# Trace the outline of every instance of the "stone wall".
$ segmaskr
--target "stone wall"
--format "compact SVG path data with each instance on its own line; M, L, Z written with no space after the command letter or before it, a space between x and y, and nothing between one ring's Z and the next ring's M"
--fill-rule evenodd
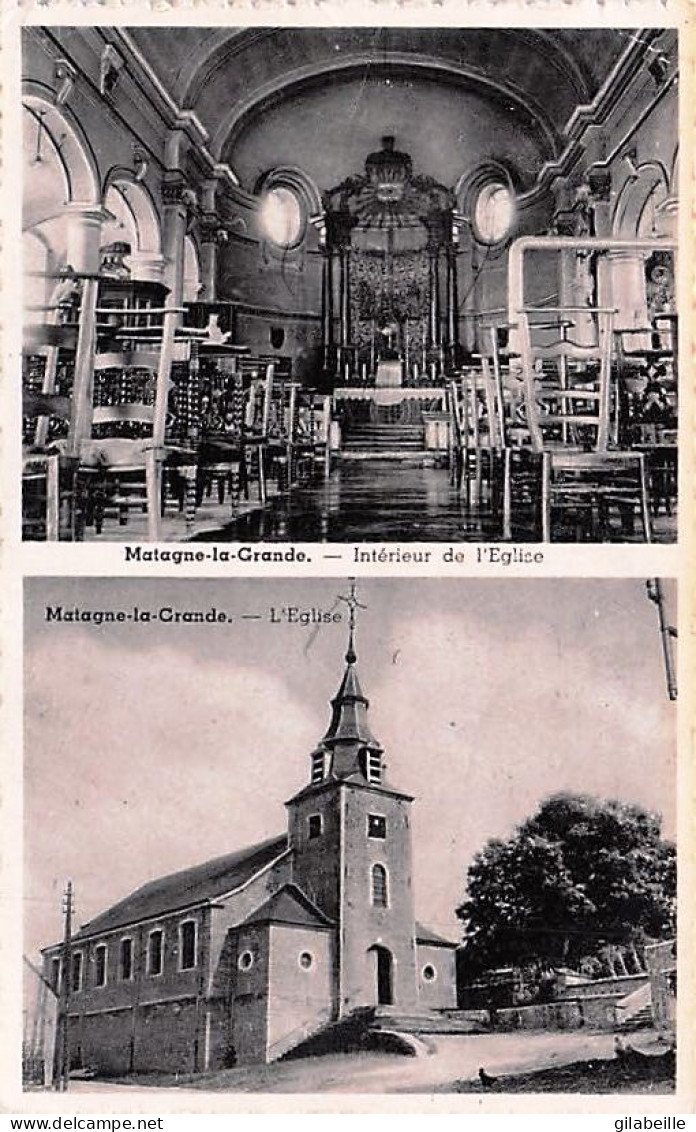
M610 996L617 1000L631 993L647 982L648 978L646 973L613 977L593 980L585 984L576 984L557 989L557 998L562 1000L594 998Z
M604 994L599 996L571 999L560 1002L496 1010L491 1029L507 1031L521 1029L542 1030L573 1030L583 1028L602 1030L613 1030L616 1025L615 1003L621 995Z
M416 948L417 959L419 1004L420 1008L441 1009L456 1007L457 996L456 989L456 949L450 947L417 943ZM428 967L434 971L434 977L429 979L424 976Z
M267 1057L269 1061L277 1059L328 1023L334 1015L333 930L315 930L287 924L273 924L270 929L270 968Z

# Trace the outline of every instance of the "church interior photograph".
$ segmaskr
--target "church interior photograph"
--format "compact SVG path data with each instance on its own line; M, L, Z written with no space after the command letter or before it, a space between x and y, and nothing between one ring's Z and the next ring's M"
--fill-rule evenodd
M671 542L677 534L678 308L676 293L678 194L678 34L676 28L120 27L25 26L22 37L22 529L25 540L99 541L152 540Z
M89 1090L92 1079L131 1085L278 1092L472 1091L511 1065L540 1071L594 1059L592 1092L623 1081L634 1092L674 1089L675 1006L675 677L663 628L674 615L676 585L657 579L400 579L198 579L194 597L189 579L153 578L31 578L25 586L25 1082Z

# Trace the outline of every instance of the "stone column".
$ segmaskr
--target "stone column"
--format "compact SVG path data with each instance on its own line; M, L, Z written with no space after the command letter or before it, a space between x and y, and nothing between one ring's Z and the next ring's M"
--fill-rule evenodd
M334 288L333 271L333 252L328 246L322 249L322 334L324 365L327 369L334 342L334 309L333 292Z
M207 216L201 224L200 231L201 240L200 253L201 277L201 300L207 303L215 302L217 298L217 283L218 249L220 245L219 234L221 230L217 216L213 217Z
M629 251L617 250L608 253L607 257L610 281L610 293L611 303L618 311L615 317L615 325L616 329L646 328L648 324L644 253ZM631 342L631 348L639 348L638 342Z
M163 283L165 261L164 256L146 252L134 252L128 258L132 278L137 281Z
M71 416L68 436L67 455L74 458L79 457L81 442L91 436L93 409L93 387L94 355L96 343L96 311L98 291L98 274L100 259L101 229L107 214L99 205L68 205L65 214L67 225L67 262L78 274L83 275L78 332L75 356Z
M202 214L199 220L200 244L201 299L205 302L215 302L217 298L218 249L227 239L227 231L222 227L217 208L217 196L218 182L216 178L210 178L203 182L201 189L201 202Z
M339 282L340 302L340 335L341 357L340 361L341 375L345 380L346 372L346 365L349 365L350 353L349 347L351 330L350 325L350 247L344 244L339 249L339 260L340 278Z
M610 238L612 233L612 201L611 197L612 181L611 172L604 166L595 165L588 170L587 180L590 187L594 235L601 238ZM612 277L611 266L605 254L599 253L596 258L597 304L601 309L614 306L612 299ZM621 326L617 317L612 327Z
M458 276L457 249L456 243L452 243L448 248L449 286L448 331L449 342L452 352L454 365L456 363L456 357L458 353L459 339L459 299Z
M428 249L429 281L429 344L432 349L440 345L440 308L439 285L439 246L431 245Z
M165 174L162 186L163 214L163 248L165 260L164 283L169 289L168 304L181 307L183 298L184 258L184 243L187 227L189 210L195 197L182 174L176 170Z

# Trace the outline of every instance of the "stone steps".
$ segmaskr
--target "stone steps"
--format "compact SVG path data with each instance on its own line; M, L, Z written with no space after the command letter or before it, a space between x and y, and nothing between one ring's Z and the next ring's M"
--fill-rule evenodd
M619 1030L624 1033L630 1032L639 1029L653 1026L653 1020L652 1009L650 1005L646 1005L619 1026Z
M392 1012L378 1007L370 1024L370 1029L385 1030L401 1033L422 1034L470 1034L488 1032L488 1028L480 1022L470 1017L458 1017L456 1012L451 1011L445 1012L434 1011L422 1012Z
M343 444L343 451L366 451L378 453L387 452L422 452L424 448L424 428L420 425L384 424L357 424L345 429Z

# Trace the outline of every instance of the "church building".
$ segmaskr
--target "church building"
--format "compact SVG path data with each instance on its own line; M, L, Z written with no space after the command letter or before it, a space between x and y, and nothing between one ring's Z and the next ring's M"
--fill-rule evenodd
M368 1008L396 1019L456 1007L455 945L415 920L410 809L414 799L389 780L384 750L370 729L367 700L358 677L351 607L351 627L344 672L332 704L329 726L310 756L306 783L287 801L288 833L147 883L82 926L73 937L68 952L60 943L44 951L44 976L61 995L63 1016L68 1018L71 1064L106 1074L197 1071L273 1061L329 1025Z

